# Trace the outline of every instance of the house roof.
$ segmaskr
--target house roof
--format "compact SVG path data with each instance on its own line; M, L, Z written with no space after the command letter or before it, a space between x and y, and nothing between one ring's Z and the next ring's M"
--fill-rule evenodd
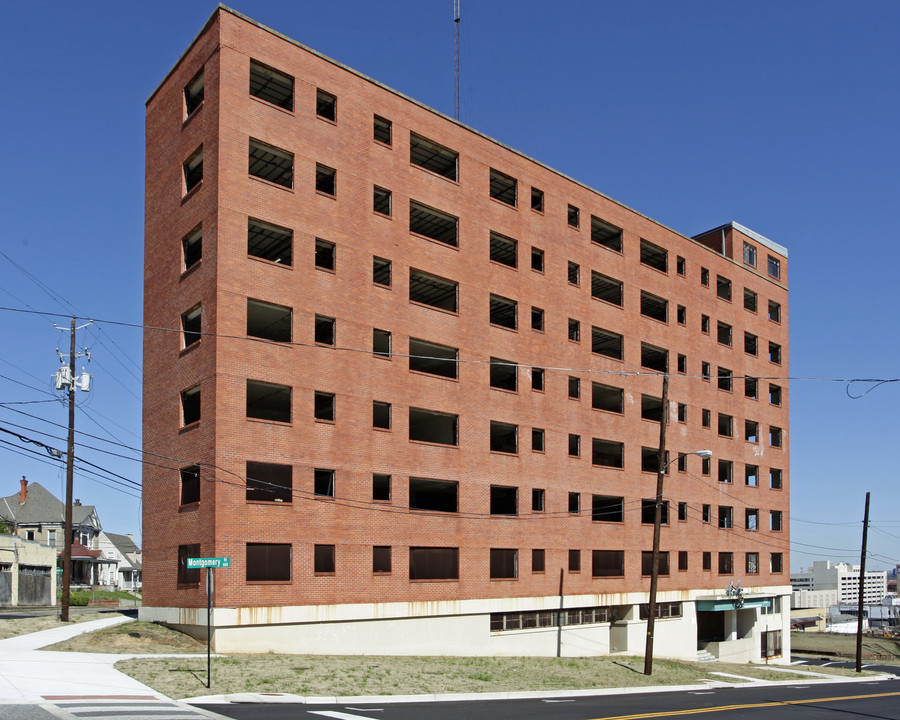
M121 554L125 555L128 553L136 553L140 551L133 539L126 535L116 534L108 532L103 533Z
M0 499L0 515L20 525L61 523L65 523L65 504L37 482L27 484L25 503L20 504L20 491ZM93 505L73 505L73 525L95 525L100 528L99 518Z

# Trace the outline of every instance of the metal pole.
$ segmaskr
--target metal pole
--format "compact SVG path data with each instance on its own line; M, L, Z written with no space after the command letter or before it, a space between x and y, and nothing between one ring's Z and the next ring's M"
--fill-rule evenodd
M75 342L76 318L72 316L70 334L70 359L69 364L71 381L68 394L68 433L67 450L66 487L65 528L63 559L63 582L60 619L64 622L69 622L72 553L73 513L72 507L73 499L74 443L75 408Z
M207 688L211 688L211 617L212 599L213 577L214 568L210 567L207 570Z
M561 637L563 622L564 603L563 586L564 570L561 566L560 570L559 585L559 609L557 613L557 657L561 657Z
M856 672L860 674L862 667L862 637L864 605L864 590L867 547L867 534L869 518L869 512L870 494L868 491L866 494L862 541L859 584L858 611L857 631L856 638Z
M663 377L662 400L662 411L660 433L656 498L652 555L651 564L651 581L649 599L649 608L645 654L644 675L652 675L653 655L653 646L657 600L657 593L659 573L659 553L661 529L664 479L666 468L665 454L666 442L666 431L668 416L668 376L666 373Z

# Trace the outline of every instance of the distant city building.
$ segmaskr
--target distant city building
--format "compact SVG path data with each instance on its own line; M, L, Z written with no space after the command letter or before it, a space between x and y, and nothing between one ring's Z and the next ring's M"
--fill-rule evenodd
M826 608L839 603L839 594L836 589L830 590L821 590L817 591L804 588L799 590L795 589L792 594L791 605L792 609L809 608Z
M791 584L794 591L823 591L832 590L837 591L837 603L849 603L858 602L860 566L828 561L815 561L806 573L791 574ZM863 601L867 604L880 604L887 593L887 572L882 570L867 570L865 575ZM815 606L833 604L835 603L816 603ZM794 607L804 607L795 604Z

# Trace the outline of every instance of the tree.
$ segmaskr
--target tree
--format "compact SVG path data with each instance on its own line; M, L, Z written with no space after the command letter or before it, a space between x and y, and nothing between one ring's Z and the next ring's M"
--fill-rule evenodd
M12 523L8 521L5 517L0 516L0 534L10 535L14 534L14 527Z

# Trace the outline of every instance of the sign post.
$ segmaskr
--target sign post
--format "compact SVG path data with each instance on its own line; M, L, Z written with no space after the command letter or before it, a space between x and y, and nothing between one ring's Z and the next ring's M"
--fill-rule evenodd
M230 568L230 557L211 557L209 558L187 558L186 565L188 569L207 569L206 585L207 593L207 689L211 688L211 619L212 601L214 586L214 568Z

